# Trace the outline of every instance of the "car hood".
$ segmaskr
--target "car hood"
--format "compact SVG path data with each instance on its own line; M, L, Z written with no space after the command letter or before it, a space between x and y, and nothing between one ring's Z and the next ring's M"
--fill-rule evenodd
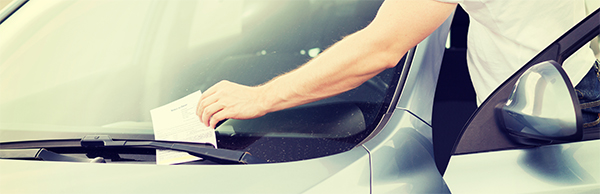
M119 193L312 193L331 192L333 188L337 192L341 186L349 191L356 192L362 190L369 193L369 163L368 155L363 147L356 147L350 151L322 158L293 162L270 164L240 165L170 165L136 164L84 163L11 160L0 159L0 193L23 193L43 191L45 193L105 193L109 191Z

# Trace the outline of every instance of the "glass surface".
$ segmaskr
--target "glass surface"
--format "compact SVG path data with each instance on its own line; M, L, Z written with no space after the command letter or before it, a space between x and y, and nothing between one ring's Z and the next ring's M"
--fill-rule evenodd
M248 85L259 85L306 62L343 37L365 27L374 18L381 1L249 1L231 0L173 1L128 0L76 1L54 0L50 1L30 1L0 25L0 122L1 130L16 130L97 133L152 133L150 110L199 90L203 91L222 79ZM277 112L252 120L228 120L216 130L220 148L243 150L273 162L299 160L338 153L352 148L370 133L382 116L382 110L388 105L401 65L394 69L388 69L354 90L317 102Z

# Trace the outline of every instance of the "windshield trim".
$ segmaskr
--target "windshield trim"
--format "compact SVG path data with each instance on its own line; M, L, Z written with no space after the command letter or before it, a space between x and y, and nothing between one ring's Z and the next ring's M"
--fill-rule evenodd
M12 2L7 5L6 6L5 8L0 11L0 24L1 24L6 20L14 13L21 8L24 4L28 2L30 0L13 0Z
M404 88L406 83L406 79L413 60L416 47L414 47L408 51L396 67L396 73L392 81L395 86L393 90L390 88L387 95L383 100L384 104L381 109L377 119L379 120L374 128L371 133L360 142L355 147L361 146L365 143L370 140L378 134L386 125L390 119L395 109L402 92Z

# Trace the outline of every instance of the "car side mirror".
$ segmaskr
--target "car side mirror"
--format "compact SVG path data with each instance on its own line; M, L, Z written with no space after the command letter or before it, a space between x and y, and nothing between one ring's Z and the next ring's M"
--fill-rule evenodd
M514 88L506 103L500 103L496 108L496 117L511 139L519 143L527 145L540 145L561 142L565 142L581 140L583 135L581 112L578 99L570 80L560 65L554 61L545 61L532 66L523 73L515 84Z

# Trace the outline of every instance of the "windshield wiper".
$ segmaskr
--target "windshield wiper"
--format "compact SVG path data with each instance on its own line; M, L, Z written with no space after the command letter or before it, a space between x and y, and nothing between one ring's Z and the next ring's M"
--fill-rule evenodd
M264 160L253 156L247 152L223 149L215 149L212 144L204 143L198 143L171 141L143 140L113 140L109 135L87 135L80 139L69 139L47 140L12 142L0 143L0 158L8 159L13 158L17 155L24 156L24 155L35 156L31 159L45 159L38 155L41 153L48 155L54 153L41 148L54 147L71 147L75 146L94 150L106 148L148 148L163 149L186 152L194 156L200 157L204 159L223 164L247 164L268 163ZM81 161L69 156L62 156L50 157L46 160L59 161ZM92 162L102 160L96 159L91 159ZM85 162L90 162L90 160L82 160Z
M88 159L68 156L62 155L48 150L44 148L34 148L32 149L0 149L0 159L16 159L35 160L54 161L75 162L98 163L106 163L103 157L97 157L93 159Z

